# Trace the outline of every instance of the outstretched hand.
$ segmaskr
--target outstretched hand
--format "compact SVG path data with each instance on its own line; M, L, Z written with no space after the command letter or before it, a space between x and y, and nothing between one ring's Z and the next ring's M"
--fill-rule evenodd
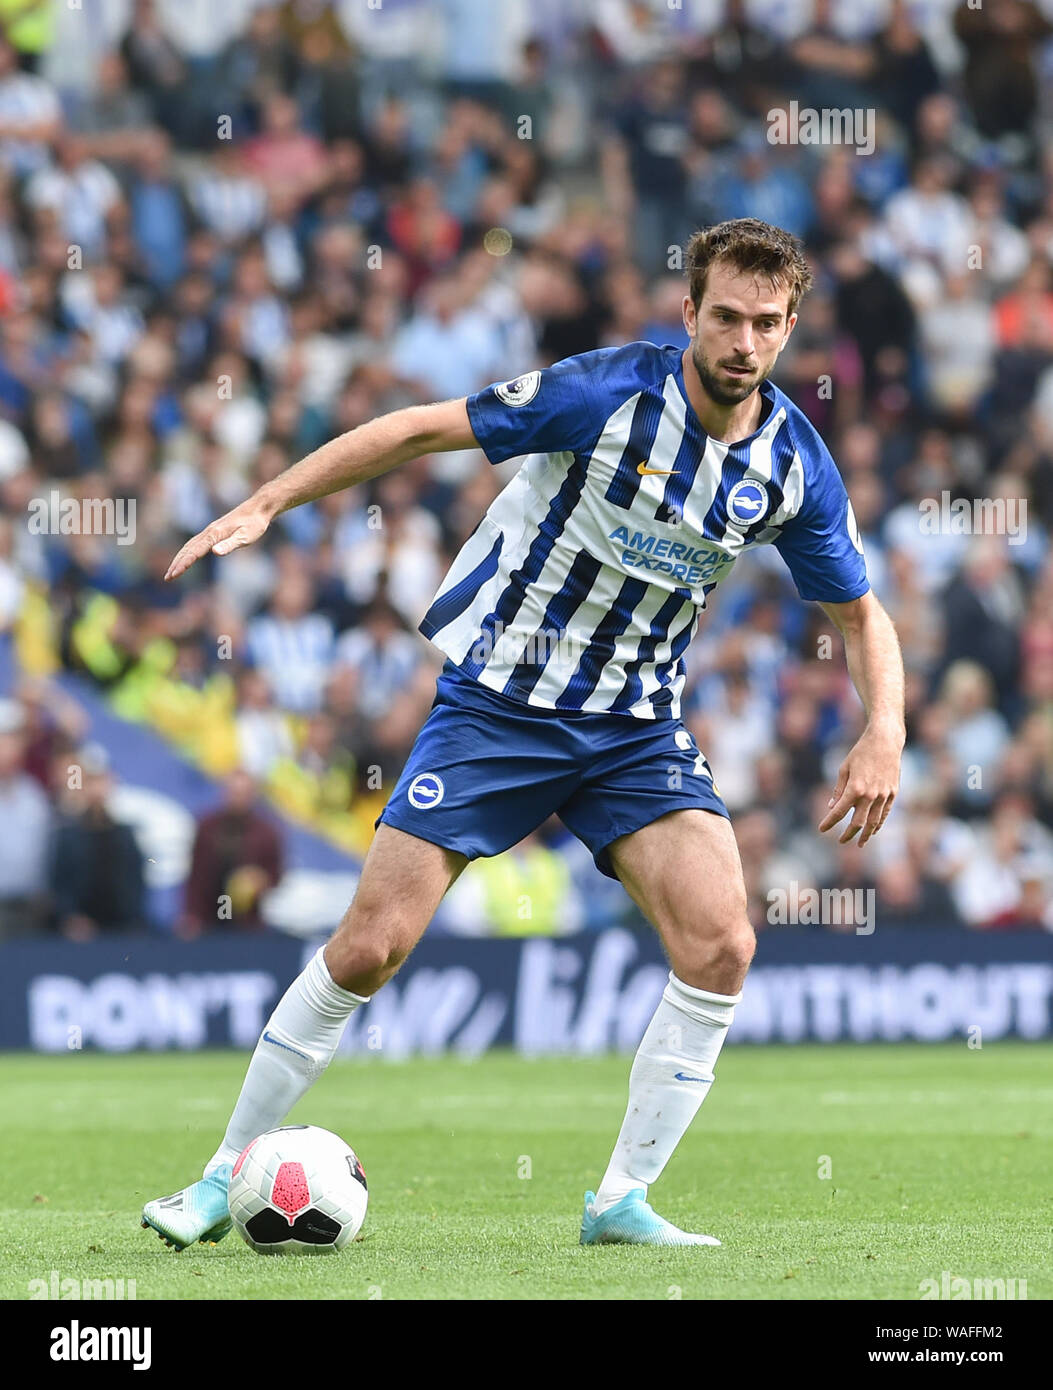
M829 803L830 808L818 826L819 832L825 832L840 822L850 810L854 812L851 821L839 838L839 843L845 844L861 832L859 841L860 847L881 828L890 811L898 789L902 742L891 736L867 729L849 752L839 769L837 784Z
M218 556L224 556L237 549L257 541L268 529L273 513L254 496L211 523L208 527L187 541L174 558L165 575L165 581L174 580L184 573L198 560L210 552Z

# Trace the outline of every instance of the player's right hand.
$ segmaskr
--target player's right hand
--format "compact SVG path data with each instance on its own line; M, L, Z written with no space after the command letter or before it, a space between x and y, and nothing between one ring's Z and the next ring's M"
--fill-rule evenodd
M257 496L253 496L210 524L207 528L190 539L175 556L165 575L166 582L175 579L184 573L198 560L211 551L215 555L222 556L256 541L266 532L274 514Z

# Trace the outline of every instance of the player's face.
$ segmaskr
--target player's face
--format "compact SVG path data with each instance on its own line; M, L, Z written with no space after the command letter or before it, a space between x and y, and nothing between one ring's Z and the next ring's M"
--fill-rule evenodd
M709 269L705 289L697 314L689 296L684 300L684 321L691 340L691 356L703 389L717 405L733 406L745 400L769 376L798 316L788 314L789 290L776 289L767 281L716 261Z

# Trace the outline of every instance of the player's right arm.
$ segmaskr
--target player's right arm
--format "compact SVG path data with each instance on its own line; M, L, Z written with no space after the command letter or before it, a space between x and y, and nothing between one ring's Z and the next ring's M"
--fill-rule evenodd
M220 557L256 541L265 533L274 517L294 507L379 476L412 459L431 453L479 447L468 416L466 398L413 406L381 416L334 439L301 460L188 541L177 554L164 577L169 580L177 578L210 551Z

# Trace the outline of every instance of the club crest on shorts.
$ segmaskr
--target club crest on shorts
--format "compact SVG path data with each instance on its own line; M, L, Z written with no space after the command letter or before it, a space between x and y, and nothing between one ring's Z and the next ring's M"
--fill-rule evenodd
M442 801L445 790L444 782L437 774L429 773L423 773L414 778L409 787L407 794L410 802L416 809L431 809Z
M767 490L763 484L753 479L743 479L734 485L728 493L726 506L729 523L745 527L751 526L762 519L768 512L770 504Z
M496 386L495 393L499 400L510 406L517 407L525 405L535 397L540 386L542 372L535 370Z

